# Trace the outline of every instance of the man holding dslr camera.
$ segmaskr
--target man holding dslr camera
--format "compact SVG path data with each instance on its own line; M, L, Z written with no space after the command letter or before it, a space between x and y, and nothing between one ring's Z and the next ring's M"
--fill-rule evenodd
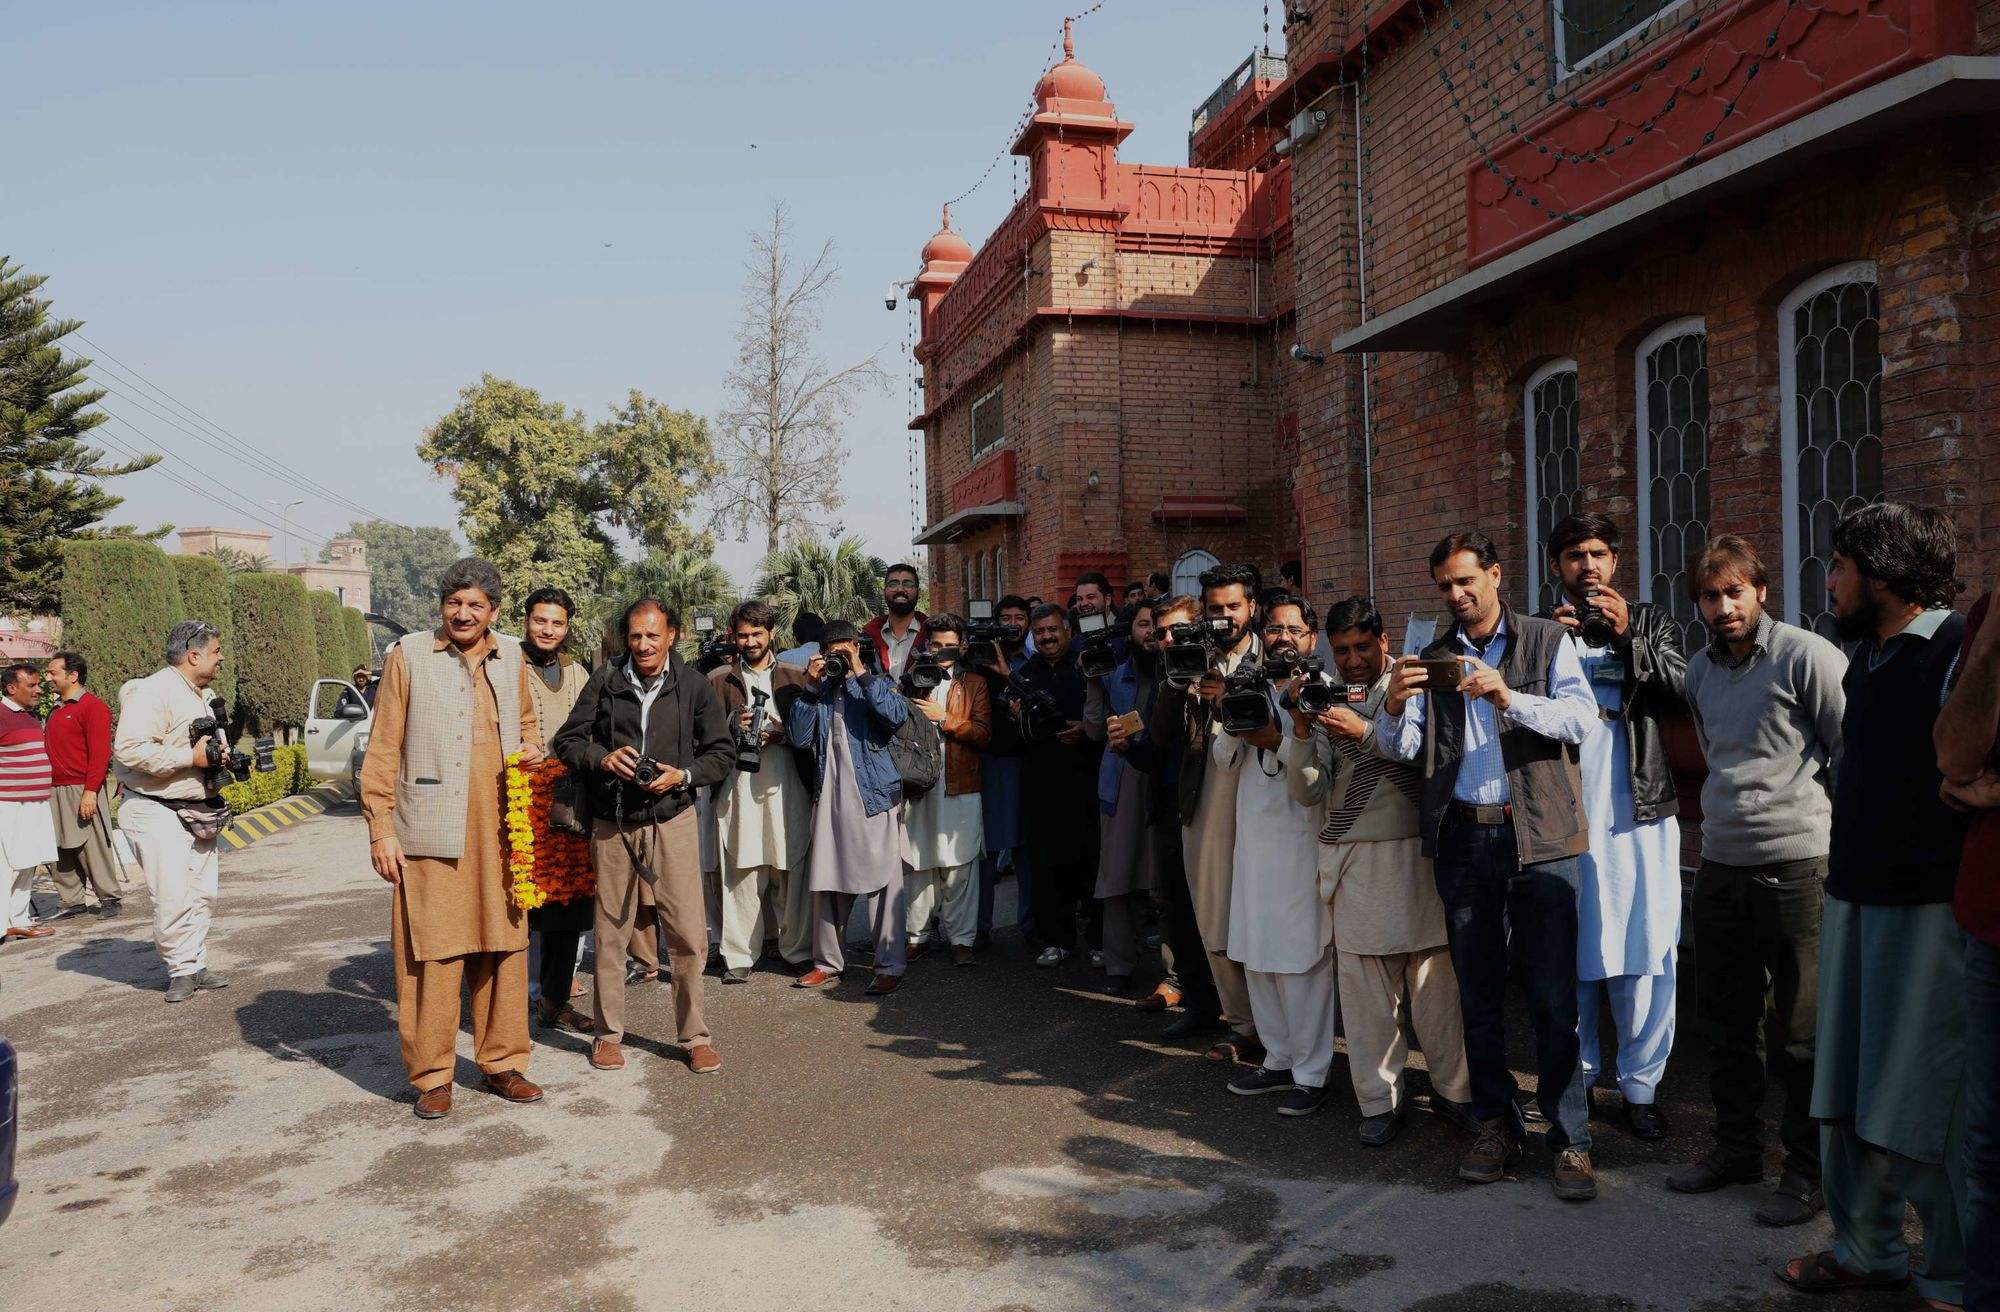
M1552 527L1547 543L1548 564L1560 581L1563 601L1549 615L1572 632L1600 717L1578 750L1589 838L1579 896L1578 1016L1583 1079L1588 1090L1601 1065L1599 1033L1600 989L1608 992L1617 1032L1617 1077L1628 1124L1638 1139L1660 1139L1667 1129L1654 1101L1675 1035L1676 956L1682 903L1677 789L1666 754L1662 718L1683 705L1686 664L1677 623L1653 604L1627 602L1610 584L1620 559L1618 526L1605 515L1569 515Z
M112 752L116 777L124 792L118 819L133 848L153 901L155 944L169 975L165 1001L181 1003L201 989L224 988L229 981L206 967L206 949L219 873L217 840L228 813L218 794L227 779L227 737L218 727L220 700L210 691L225 658L219 629L198 619L178 622L166 637L163 669L123 685Z
M996 884L1002 871L1011 870L1015 878L1017 927L1025 939L1033 939L1032 875L1022 835L1020 808L1021 768L1019 727L1010 714L995 714L989 742L980 755L984 855L981 862L976 946L983 947L991 935ZM1000 709L1009 679L1028 660L1028 619L1031 609L1024 597L1008 593L995 604L991 621L972 620L968 625L967 644L975 650L969 664L986 682L990 705Z
M734 745L723 706L708 683L673 651L680 636L678 618L668 604L647 596L630 604L619 621L623 658L605 661L592 676L551 746L569 769L593 781L591 850L597 877L594 974L595 1036L589 1061L599 1070L622 1068L627 954L635 935L653 933L656 921L665 927L678 1042L693 1074L715 1073L721 1066L702 1013L701 981L707 943L695 792L719 783L732 768Z
M796 750L785 740L785 711L809 681L803 669L778 663L771 648L778 614L770 603L755 598L739 604L728 620L734 656L707 676L734 733L736 765L720 790L716 810L721 878L720 939L725 984L744 983L763 948L766 921L776 923L780 952L787 963L804 970L811 955L811 903L806 864L812 826L812 802L798 765Z
M1047 603L1030 613L1030 632L1035 652L1011 681L1008 699L1023 736L1022 809L1024 837L1034 871L1034 916L1042 948L1036 963L1047 968L1061 964L1076 947L1080 905L1090 894L1099 852L1095 780L1098 752L1083 731L1085 680L1071 648L1071 630L1063 609Z
M904 855L909 955L920 954L935 914L955 966L974 966L978 908L978 873L983 841L980 749L990 741L992 729L991 704L985 679L964 667L966 621L953 613L940 613L929 618L929 647L913 659L904 676L904 692L913 707L939 729L944 753L944 776L922 796L904 802Z

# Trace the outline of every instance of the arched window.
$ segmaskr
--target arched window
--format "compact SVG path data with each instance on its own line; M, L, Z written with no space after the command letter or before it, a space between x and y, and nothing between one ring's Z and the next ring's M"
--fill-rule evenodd
M1546 538L1553 525L1576 510L1580 494L1578 419L1578 374L1575 360L1559 360L1537 370L1524 385L1527 603L1532 610L1551 609L1556 603L1557 582L1549 578L1544 559Z
M1202 573L1219 565L1220 561L1214 554L1202 549L1195 549L1185 552L1175 560L1172 570L1172 586L1174 595L1200 595L1199 577Z
M1002 547L996 546L992 551L991 578L992 599L996 600L1006 592L1005 584L1004 551Z
M1834 268L1806 281L1783 301L1777 314L1781 384L1782 491L1785 619L1834 640L1832 609L1824 581L1833 555L1832 532L1839 517L1882 498L1884 492L1880 397L1883 367L1879 341L1879 303L1876 266L1863 260Z
M1657 604L1679 623L1685 649L1692 652L1707 642L1707 633L1687 589L1687 569L1706 547L1710 521L1708 438L1709 404L1705 322L1697 316L1673 321L1646 337L1635 353L1638 507L1637 544L1640 599Z

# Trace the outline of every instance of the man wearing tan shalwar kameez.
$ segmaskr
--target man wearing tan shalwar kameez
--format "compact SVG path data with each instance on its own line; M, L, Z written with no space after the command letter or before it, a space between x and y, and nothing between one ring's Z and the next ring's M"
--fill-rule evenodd
M470 616L454 604L488 590L476 584L447 593L441 628L407 636L389 650L377 694L370 742L360 777L361 805L369 824L373 864L392 882L391 947L395 968L401 1047L411 1085L419 1092L418 1114L427 1118L449 1111L462 985L469 986L475 1059L490 1090L511 1101L534 1101L541 1093L523 1077L530 1053L527 995L527 916L511 901L504 845L504 760L511 736L529 758L539 758L541 734L518 640L492 634L487 626L499 599L496 576L487 617ZM436 831L452 821L451 773L464 761L463 843L440 841ZM451 709L439 709L440 691L464 695L467 713L458 724ZM449 655L462 666L462 679L440 684L440 659ZM506 717L496 695L502 688L519 710ZM422 675L413 678L412 660L424 662ZM455 565L444 584L458 581Z

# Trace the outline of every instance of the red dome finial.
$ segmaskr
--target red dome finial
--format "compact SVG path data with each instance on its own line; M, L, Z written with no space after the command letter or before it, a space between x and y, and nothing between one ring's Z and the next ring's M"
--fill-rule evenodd
M1063 22L1063 48L1065 61L1074 62L1074 50L1072 30L1074 19L1066 16Z
M1105 86L1095 73L1075 59L1072 25L1074 20L1065 17L1062 43L1064 58L1045 73L1035 90L1035 99L1044 105L1054 99L1082 102L1101 103L1105 101Z
M947 202L943 207L941 229L925 244L921 257L927 267L937 263L962 263L970 261L974 253L967 242L951 228L950 208Z

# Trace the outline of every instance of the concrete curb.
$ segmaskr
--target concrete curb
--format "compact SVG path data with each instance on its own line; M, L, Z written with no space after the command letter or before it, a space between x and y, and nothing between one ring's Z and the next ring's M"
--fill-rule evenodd
M221 832L220 841L225 851L240 850L283 829L323 813L332 805L353 796L352 786L343 780L319 785L303 793L284 798L237 817Z

